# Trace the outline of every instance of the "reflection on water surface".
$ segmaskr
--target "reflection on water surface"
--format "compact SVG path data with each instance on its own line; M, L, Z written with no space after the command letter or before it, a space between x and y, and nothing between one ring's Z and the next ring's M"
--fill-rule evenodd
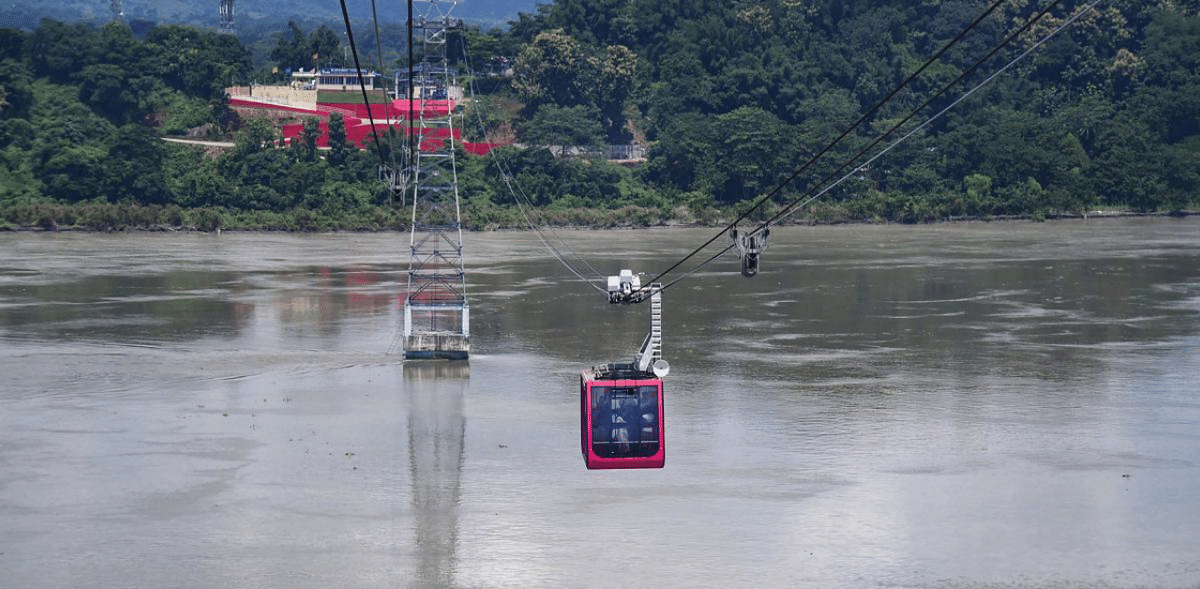
M1192 218L1033 224L791 228L775 230L758 278L743 279L732 257L707 267L665 292L666 417L672 456L662 472L587 472L579 455L578 372L587 366L631 357L646 332L646 309L615 307L556 265L530 233L469 233L466 242L475 351L469 365L404 365L395 353L403 235L168 235L0 234L0 429L0 570L13 587L608 587L633 583L653 586L1190 587L1200 585L1197 424L1200 413L1192 382L1200 367L1200 227ZM601 270L659 271L711 236L709 229L560 232L556 235Z

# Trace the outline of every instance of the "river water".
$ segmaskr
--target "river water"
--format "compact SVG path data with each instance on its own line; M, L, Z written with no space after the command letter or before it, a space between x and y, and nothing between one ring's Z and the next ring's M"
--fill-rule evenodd
M857 226L777 229L756 279L742 278L732 257L708 265L664 291L667 465L662 471L586 471L578 450L578 373L589 365L630 359L649 327L648 307L616 307L560 266L532 233L470 233L465 238L474 341L470 364L403 363L395 348L408 242L399 234L0 234L0 586L15 588L756 587L1200 587L1200 219L1107 220L896 227ZM714 233L700 228L629 231L563 231L548 235L563 252L576 252L602 272L663 270Z

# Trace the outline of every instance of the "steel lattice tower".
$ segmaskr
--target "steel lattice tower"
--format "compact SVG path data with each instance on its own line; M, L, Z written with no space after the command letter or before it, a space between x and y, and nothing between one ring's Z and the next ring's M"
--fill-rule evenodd
M112 12L114 22L123 22L124 19L123 4L122 0L110 0L110 8Z
M234 22L235 14L235 9L234 0L220 0L219 7L219 13L220 21L219 32L224 33L231 34L235 33L235 26Z
M455 85L455 73L448 65L446 50L448 33L461 27L461 22L450 16L458 0L427 0L420 3L424 9L422 16L414 16L412 25L414 49L421 47L422 62L412 66L405 82L411 91L407 101L398 101L408 109L410 133L416 133L409 156L412 205L408 283L404 309L405 358L466 359L469 354L469 310L463 261L462 233L455 158L455 101L449 90ZM398 87L397 94L409 92Z

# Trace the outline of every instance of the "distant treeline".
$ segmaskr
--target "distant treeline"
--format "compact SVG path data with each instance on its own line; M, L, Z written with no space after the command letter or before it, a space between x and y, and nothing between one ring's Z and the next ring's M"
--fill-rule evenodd
M545 223L612 225L729 220L764 194L774 194L758 218L819 189L856 152L972 64L1034 13L1036 6L1007 2L921 77L794 181L785 181L975 18L986 5L976 0L911 3L897 0L829 0L732 3L709 0L559 0L498 30L466 29L450 39L450 55L481 99L467 108L468 136L504 136L528 147L500 149L495 158L461 157L458 171L466 224L479 228L523 225L516 202L532 203ZM176 25L135 32L126 25L67 24L46 19L34 31L0 29L0 227L237 226L270 229L382 229L402 227L405 219L377 172L400 141L355 150L333 124L329 150L316 149L317 121L285 148L272 121L242 119L228 108L223 90L347 51L328 26L307 32L294 23L274 36L268 50L254 50L237 37ZM850 178L789 218L798 221L928 222L945 219L1074 214L1100 208L1147 212L1195 208L1200 165L1200 1L1176 0L1162 3L1121 3L1089 12L1019 65L867 167L852 161ZM974 73L938 109L1061 23L1076 6L1069 2ZM604 160L607 145L632 143L647 147L645 162L627 167ZM237 146L224 150L162 142L161 135L235 139ZM921 112L902 131L929 117Z

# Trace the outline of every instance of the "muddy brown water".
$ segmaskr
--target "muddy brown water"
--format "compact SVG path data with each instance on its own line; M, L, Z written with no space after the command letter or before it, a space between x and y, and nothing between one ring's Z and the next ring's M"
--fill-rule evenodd
M561 268L532 233L470 233L465 238L473 337L470 365L404 365L395 347L408 241L400 234L0 234L0 586L17 588L410 587L1200 587L1200 219L1125 219L900 227L782 228L774 232L758 278L742 279L733 257L709 265L664 291L664 355L673 368L666 380L667 467L656 471L588 472L579 454L577 379L582 368L631 358L649 326L647 307L611 307L597 291ZM700 228L628 231L557 231L547 236L603 272L662 270L714 233Z

